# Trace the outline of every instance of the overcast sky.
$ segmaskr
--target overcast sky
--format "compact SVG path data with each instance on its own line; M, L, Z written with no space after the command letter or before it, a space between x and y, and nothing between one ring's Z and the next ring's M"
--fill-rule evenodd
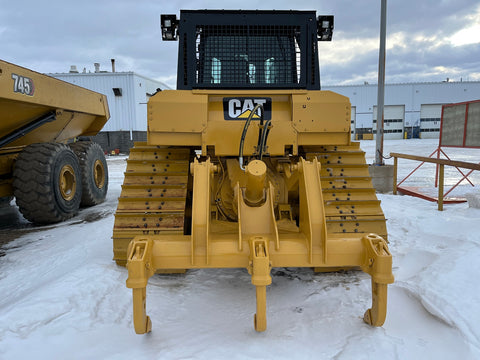
M293 1L275 0L230 2L215 0L184 1L176 0L147 1L141 0L85 0L81 1L59 0L0 0L0 59L20 65L42 73L68 72L72 64L80 70L94 71L93 63L99 62L102 70L111 70L110 59L116 58L116 71L130 71L162 81L175 89L178 42L162 42L160 31L160 14L179 14L179 9L292 9L294 5L299 5L294 10L316 10L318 14L332 14L336 17L333 41L319 43L322 85L335 85L377 83L379 35L380 0L311 0ZM442 81L448 78L452 81L480 81L480 2L473 0L389 0L387 10L387 38L386 83L437 81Z

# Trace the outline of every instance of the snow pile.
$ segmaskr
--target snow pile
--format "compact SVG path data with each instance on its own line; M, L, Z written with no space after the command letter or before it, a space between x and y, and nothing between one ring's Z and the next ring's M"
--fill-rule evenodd
M147 289L147 312L153 321L153 333L137 336L133 330L130 290L125 287L127 272L112 261L112 239L113 217L125 166L125 158L109 158L110 188L106 203L82 211L76 218L53 227L33 227L24 221L14 207L0 228L1 239L13 239L0 247L0 320L0 359L26 359L34 356L39 359L184 359L188 358L205 359L396 359L480 359L480 238L478 234L480 211L465 204L445 205L445 212L437 212L436 204L405 196L379 195L388 223L390 249L394 257L395 283L389 287L388 319L382 328L372 328L362 322L363 313L371 305L370 278L361 272L315 274L309 269L273 269L273 282L267 292L267 332L254 332L255 292L245 269L193 270L184 275L159 275L152 278ZM428 155L436 148L433 141L387 141L385 148L390 151ZM433 175L428 169L416 175L418 181L428 183ZM370 160L374 157L373 142L361 142ZM400 161L400 173L406 175L416 164Z
M465 195L470 207L480 209L480 193L468 193Z

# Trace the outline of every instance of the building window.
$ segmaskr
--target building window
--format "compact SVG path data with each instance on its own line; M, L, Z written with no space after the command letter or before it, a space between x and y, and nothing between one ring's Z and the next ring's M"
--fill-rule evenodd
M384 119L384 122L385 124L390 123L403 123L403 119ZM375 123L378 121L375 119L374 118L373 123Z
M432 122L430 121L436 122L440 122L441 120L441 118L422 118L421 117L420 122Z

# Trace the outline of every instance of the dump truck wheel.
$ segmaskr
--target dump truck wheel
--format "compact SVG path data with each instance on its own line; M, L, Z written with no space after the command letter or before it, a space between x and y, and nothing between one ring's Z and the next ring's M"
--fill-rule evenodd
M16 161L13 174L13 185L16 202L23 216L29 221L40 224L56 223L73 217L79 209L82 193L82 182L79 163L77 157L69 147L63 144L53 143L39 143L27 146L20 154Z
M89 141L82 141L70 144L71 149L75 152L79 160L82 179L82 195L81 206L92 206L101 203L105 200L108 188L108 170L107 165L103 151L99 144Z
M7 197L0 197L0 208L8 207L13 199L13 197L9 196L5 196Z

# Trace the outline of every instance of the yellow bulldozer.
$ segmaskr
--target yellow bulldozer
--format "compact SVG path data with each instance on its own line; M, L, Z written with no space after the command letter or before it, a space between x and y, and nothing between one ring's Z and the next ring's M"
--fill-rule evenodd
M334 16L316 16L315 11L262 11L182 10L179 19L174 15L161 15L162 39L168 41L179 40L177 89L158 92L148 101L148 137L145 143L136 143L129 156L113 231L114 260L128 268L127 288L132 288L134 328L138 334L151 331L151 322L146 313L146 288L148 280L153 274L175 272L203 268L247 268L256 289L257 307L253 322L257 331L266 330L266 288L272 281L270 274L272 267L309 267L321 272L357 268L369 274L372 280L372 305L363 316L366 323L380 327L386 318L387 284L393 282L391 255L388 251L385 218L373 187L364 155L357 143L351 142L350 125L351 106L348 98L329 91L321 91L318 58L318 41L331 41Z
M108 187L108 170L103 151L98 144L88 140L76 141L80 136L89 137L97 134L109 118L109 110L106 96L59 80L49 76L0 60L0 200L2 204L9 203L14 196L21 213L27 220L39 224L51 224L69 219L76 214L80 206L93 206L105 200Z

